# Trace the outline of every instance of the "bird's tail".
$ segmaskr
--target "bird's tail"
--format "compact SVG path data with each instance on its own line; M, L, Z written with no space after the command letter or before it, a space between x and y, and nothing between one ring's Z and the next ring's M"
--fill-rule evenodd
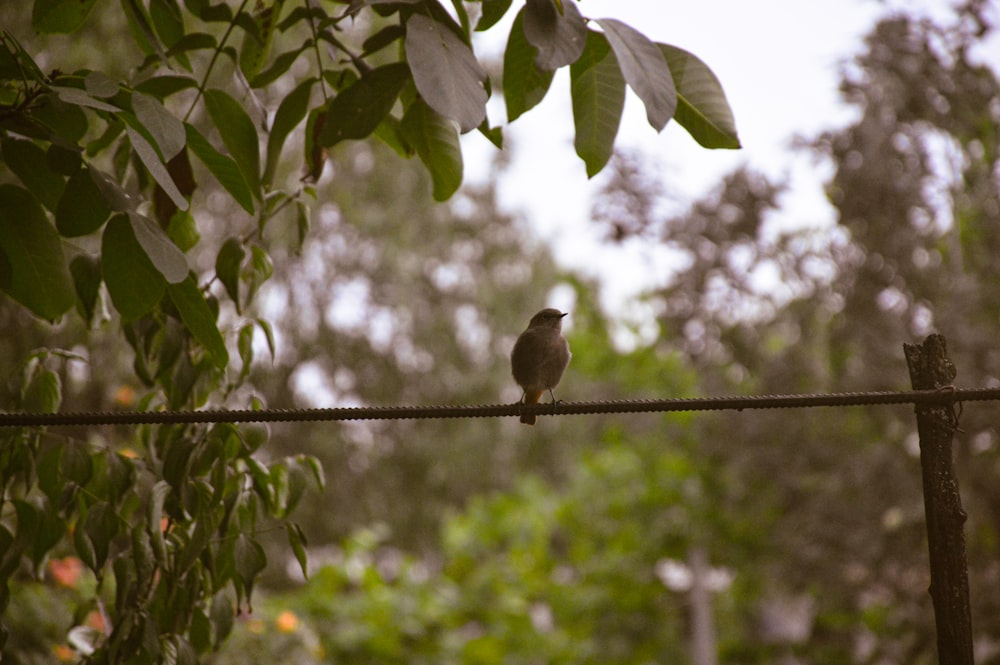
M542 391L526 391L522 401L523 404L538 404L543 393ZM533 413L522 413L520 417L520 422L529 425L534 425L536 421L536 415Z

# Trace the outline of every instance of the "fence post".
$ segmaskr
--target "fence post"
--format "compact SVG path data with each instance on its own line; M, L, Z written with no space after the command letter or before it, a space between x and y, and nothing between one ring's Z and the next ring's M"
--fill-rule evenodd
M966 516L961 503L958 481L953 468L952 439L958 426L957 417L951 405L917 405L916 409L930 565L930 591L935 615L939 661L943 665L971 665L974 661L972 639L971 614L965 542L963 528ZM951 386L956 375L955 367L947 357L945 338L937 333L927 337L923 344L903 344L913 390L945 389Z

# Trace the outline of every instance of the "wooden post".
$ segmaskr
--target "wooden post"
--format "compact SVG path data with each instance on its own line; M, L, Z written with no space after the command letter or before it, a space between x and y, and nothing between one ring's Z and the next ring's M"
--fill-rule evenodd
M966 519L953 466L952 439L958 425L956 415L951 405L918 406L916 410L930 563L930 591L935 615L939 661L943 665L972 665L974 661L972 639L970 600L963 525ZM956 375L955 367L947 357L945 337L935 334L927 337L923 344L903 344L913 390L937 390L950 388Z

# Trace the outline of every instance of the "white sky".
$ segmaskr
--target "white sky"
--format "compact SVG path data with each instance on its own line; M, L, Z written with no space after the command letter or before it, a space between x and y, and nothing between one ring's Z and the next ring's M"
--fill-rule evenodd
M659 135L647 124L641 102L629 91L617 145L641 148L663 166L664 187L684 208L719 183L724 174L745 163L776 178L791 178L792 190L783 200L782 221L791 224L815 224L833 219L823 196L822 183L829 173L804 154L794 155L788 145L795 135L811 136L824 129L843 126L852 112L838 101L839 68L862 49L862 38L890 8L919 9L935 15L946 13L950 2L939 0L876 2L869 0L720 0L692 3L645 0L581 0L580 13L589 18L614 17L626 22L653 39L681 47L700 57L718 76L733 108L743 150L703 150L674 122ZM615 248L602 242L598 230L588 219L592 195L600 185L601 175L588 182L582 162L574 154L568 75L561 70L543 102L505 129L515 159L500 183L501 202L530 219L539 235L553 246L559 263L601 278L604 303L621 314L620 304L639 291L663 282L670 269L670 257L647 243ZM475 181L489 176L487 164L492 148L474 132L465 138L466 178ZM503 49L510 21L491 30L483 48ZM489 111L493 124L505 121L502 104L493 99ZM1000 43L995 39L981 57L1000 63ZM556 295L549 304L569 307Z

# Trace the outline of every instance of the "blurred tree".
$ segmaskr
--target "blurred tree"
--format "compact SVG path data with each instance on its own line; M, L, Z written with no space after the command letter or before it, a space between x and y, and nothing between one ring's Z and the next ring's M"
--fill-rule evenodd
M781 229L771 221L783 188L743 169L731 175L716 192L675 219L664 219L648 187L637 192L628 174L643 171L625 156L610 170L609 195L594 214L613 240L641 235L660 240L686 257L666 288L649 296L660 314L662 347L681 350L699 368L703 392L734 390L765 393L909 388L901 344L937 329L946 335L962 386L995 385L998 374L995 339L998 206L997 155L1000 91L995 71L975 61L976 44L990 32L986 2L959 6L950 25L900 14L882 20L866 39L866 51L845 71L844 98L860 110L855 124L818 136L812 147L834 163L829 195L837 214L837 226ZM821 662L931 662L934 649L919 468L912 414L884 408L800 414L743 414L696 420L702 449L734 473L744 491L740 511L769 531L772 549L756 566L775 601L798 594L813 600L795 612L783 611L785 620L804 619L807 629L784 645ZM996 594L978 591L997 587L998 497L994 483L998 460L996 425L985 408L967 408L957 452L967 511L971 584L979 645L996 644Z
M260 302L266 317L274 321L281 352L273 363L261 363L251 380L276 408L289 408L329 404L479 404L519 398L509 371L509 352L523 319L544 305L548 293L538 285L556 286L562 278L547 250L532 236L527 223L499 210L492 183L466 188L447 207L433 204L420 171L400 168L369 145L358 144L345 154L337 178L319 194L323 202L299 261L282 258ZM548 440L544 446L530 444L512 423L494 419L443 421L405 421L288 425L276 428L271 455L307 452L322 460L329 481L325 499L339 508L332 513L325 504L304 505L299 516L313 543L333 542L376 519L390 528L394 546L436 549L435 535L442 512L476 493L508 485L526 468L556 472L572 444Z
M684 573L689 549L694 542L720 553L717 565L738 568L760 548L757 532L720 504L721 474L710 460L697 461L690 453L699 445L688 438L692 417L647 415L623 423L599 419L600 445L579 455L576 463L558 483L546 483L535 474L523 474L509 491L474 498L463 511L443 520L437 557L416 557L391 545L390 534L381 528L361 529L343 544L302 590L270 599L270 616L290 609L302 620L301 645L316 638L315 660L396 663L452 662L459 663L643 663L655 660L685 661L689 614ZM587 328L575 330L571 343L588 353L575 378L605 389L654 387L684 393L693 375L652 348L628 354L611 354L606 344L591 346ZM746 602L731 602L719 609L721 636L729 649L745 640ZM238 662L253 650L271 648L243 632L218 662ZM753 596L753 579L739 578L737 598Z

